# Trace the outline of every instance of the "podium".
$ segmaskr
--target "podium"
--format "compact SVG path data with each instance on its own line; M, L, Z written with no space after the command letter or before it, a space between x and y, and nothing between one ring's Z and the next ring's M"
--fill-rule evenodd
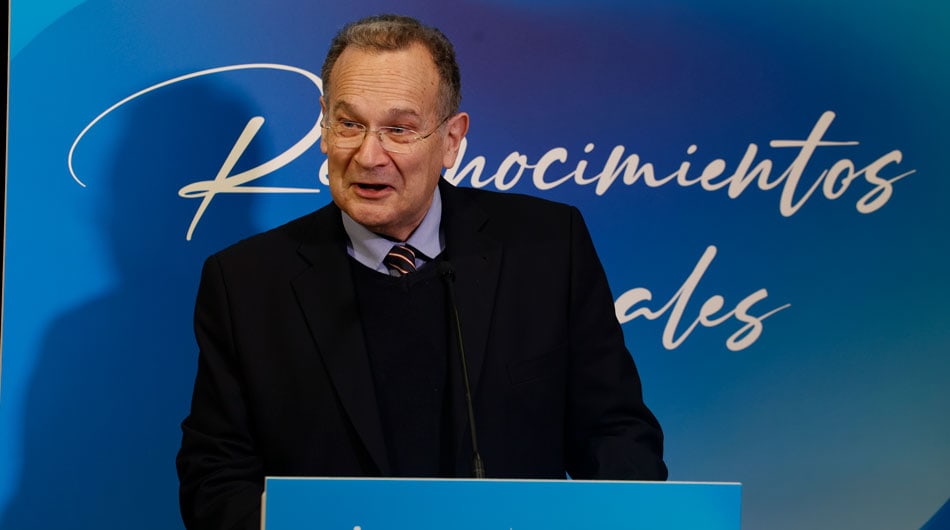
M741 484L735 483L644 482L557 480L521 480L298 478L267 477L265 485L262 520L263 530L563 530L739 530L741 522Z

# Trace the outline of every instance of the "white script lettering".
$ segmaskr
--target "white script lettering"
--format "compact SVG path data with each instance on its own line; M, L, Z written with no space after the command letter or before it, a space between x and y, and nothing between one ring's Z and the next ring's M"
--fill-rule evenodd
M863 214L872 213L885 205L892 196L894 183L914 173L910 170L890 177L880 175L885 167L902 162L902 151L892 150L859 170L851 159L843 158L821 172L809 186L804 183L807 167L817 149L859 145L858 141L828 141L823 139L835 116L835 112L825 111L805 140L772 140L769 145L774 149L796 148L800 151L785 171L772 179L774 161L766 158L757 161L758 144L750 143L734 172L725 178L727 162L720 158L709 161L697 176L690 177L691 162L685 161L672 173L658 178L655 163L643 161L638 153L626 155L626 148L621 145L614 147L605 161L600 172L591 176L586 175L589 161L581 158L571 170L554 177L547 176L555 166L567 166L570 152L564 147L551 148L532 165L525 154L515 151L506 156L493 175L483 176L487 162L485 156L477 156L463 164L468 142L463 138L457 164L446 172L445 178L457 186L468 176L473 187L480 188L491 185L500 190L508 190L515 186L526 172L530 172L533 186L543 192L571 182L580 186L594 185L595 195L604 195L620 177L623 184L629 186L641 182L648 187L657 188L674 182L682 188L699 184L702 189L713 192L727 187L727 197L737 199L754 181L759 190L766 191L782 186L779 202L779 211L785 218L796 214L819 188L827 200L840 199L856 179L863 176L865 183L871 187L855 204L857 211ZM584 147L585 154L593 153L595 147L592 142ZM694 144L687 149L687 155L694 155L699 148Z
M673 185L684 188L698 185L707 192L723 191L734 200L753 187L764 192L779 188L778 211L784 218L797 214L811 198L819 196L834 202L863 184L863 194L854 201L856 211L866 215L881 209L893 196L895 183L916 172L894 170L903 160L902 151L894 149L866 163L843 157L818 172L813 159L817 151L825 153L859 145L858 140L834 141L824 139L835 117L834 111L823 112L805 139L780 139L768 141L769 148L777 150L793 149L794 158L780 174L772 159L760 156L759 145L751 142L730 173L728 161L717 157L701 165L692 163L699 147L692 143L686 150L687 159L665 170L618 144L610 150L599 169L589 159L596 149L595 143L586 143L581 159L573 160L567 147L553 147L532 162L527 155L515 150L505 155L493 173L484 154L465 160L469 140L463 138L455 165L445 171L444 178L455 186L467 179L474 188L493 186L499 190L510 190L526 177L537 190L546 191L565 185L592 186L597 197L606 194L618 182L630 187L639 183L651 188ZM653 293L644 287L628 290L615 301L616 316L622 324L643 316L650 321L668 315L661 342L669 350L678 348L697 327L718 327L733 318L742 324L726 341L728 350L739 351L749 347L761 337L764 320L791 306L786 304L764 312L754 308L769 296L764 287L748 295L727 311L723 295L710 296L687 324L684 320L691 298L718 250L710 245L678 291L660 309L650 309ZM201 199L184 238L189 241L217 194L321 193L320 188L268 187L249 185L255 180L278 171L311 149L321 139L320 114L306 133L290 147L273 158L243 172L231 174L266 120L263 116L251 116L214 178L195 181L180 188L177 195L185 199ZM74 157L81 140L104 118L133 100L159 89L195 78L240 70L278 70L302 75L315 86L314 97L322 95L322 79L313 73L297 67L258 62L207 69L176 77L136 92L103 111L80 132L69 149L67 164L74 182L86 187L74 169ZM325 157L317 173L320 184L329 186L328 167Z
M759 289L742 300L731 310L716 316L724 307L725 299L720 295L715 295L707 299L702 305L693 321L677 336L677 332L691 298L701 279L718 252L715 246L709 246L702 256L694 269L679 289L664 306L654 312L644 304L653 300L653 293L645 288L634 288L623 293L615 302L616 315L621 324L643 317L649 320L655 320L669 312L669 316L662 335L662 345L669 350L677 349L700 323L703 327L717 327L733 317L744 325L729 337L726 343L727 348L732 351L740 351L750 346L757 341L763 330L762 322L767 318L789 307L789 303L757 315L750 314L751 307L768 297L767 289ZM642 302L645 306L637 307Z
M235 175L230 174L252 139L264 123L264 117L254 117L250 119L214 179L195 182L179 189L179 196L183 198L202 198L200 204L186 234L186 240L190 240L199 222L216 194L227 193L320 193L318 188L261 187L246 186L252 181L274 172L288 164L303 154L319 141L322 130L320 124L322 117L320 113L309 131L291 147L271 160ZM70 174L79 185L86 187L85 183L77 177L73 163L74 155L78 145L83 138L97 123L117 109L138 98L161 88L199 77L232 71L258 69L288 71L302 75L313 83L317 90L317 98L322 94L322 80L310 71L282 64L257 63L236 65L203 70L180 76L151 86L126 97L101 113L83 129L74 141L68 153L67 162Z
M569 171L552 178L547 174L569 163L570 155L565 147L552 148L532 164L527 156L515 150L507 155L492 175L486 175L487 159L482 154L464 162L468 141L463 138L456 164L443 176L455 186L468 177L473 187L480 188L491 185L500 190L510 190L528 173L536 190L546 191L571 182L580 186L594 185L595 195L604 195L618 179L627 187L639 182L654 188L673 183L683 188L699 184L703 190L713 192L726 188L728 198L736 199L754 183L759 190L768 191L780 186L779 211L785 218L796 214L818 189L827 200L839 200L860 176L870 188L855 203L856 210L863 214L875 212L891 200L896 182L912 174L913 170L890 176L881 175L889 166L901 164L903 156L901 150L892 150L861 168L852 159L842 158L820 173L810 184L806 183L806 170L816 150L860 145L858 141L828 141L823 138L835 117L835 112L825 111L804 140L771 140L769 146L775 149L796 148L799 153L782 173L773 177L773 161L767 158L757 159L759 146L751 142L730 176L726 176L727 162L720 158L708 161L697 176L689 174L693 164L687 159L673 173L657 178L656 164L642 160L639 154L627 154L624 145L616 145L608 155L599 173L588 175L589 160L579 159ZM189 241L215 195L223 193L320 193L318 188L255 187L248 184L285 166L303 154L320 140L320 115L306 134L290 148L271 160L235 175L230 174L252 139L264 123L264 118L259 116L251 118L215 177L184 186L179 191L180 197L202 199L185 236ZM74 154L81 140L97 123L120 107L155 90L198 77L238 70L258 69L288 71L304 76L316 87L316 97L322 95L322 80L312 72L296 67L278 64L259 63L228 66L203 70L161 82L128 96L104 111L85 127L73 142L68 154L68 170L78 185L87 186L77 175L74 166ZM327 165L325 159L318 171L319 182L328 186ZM687 148L687 156L693 156L699 148L694 143ZM594 153L595 145L589 142L583 149L585 154Z

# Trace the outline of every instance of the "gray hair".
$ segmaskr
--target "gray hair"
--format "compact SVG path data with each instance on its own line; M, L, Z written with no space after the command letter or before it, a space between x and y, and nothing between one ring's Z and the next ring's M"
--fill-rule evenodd
M456 59L453 45L439 29L424 25L414 18L390 14L383 14L365 18L348 24L339 31L332 41L321 70L324 93L328 98L331 90L331 72L340 55L348 46L379 51L395 51L405 49L416 43L422 44L429 50L440 77L439 104L442 116L449 116L458 112L461 100L461 87L460 70Z

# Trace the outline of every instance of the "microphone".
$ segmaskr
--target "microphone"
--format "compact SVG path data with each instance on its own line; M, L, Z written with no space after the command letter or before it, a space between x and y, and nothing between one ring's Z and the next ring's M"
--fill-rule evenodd
M438 261L438 270L445 283L454 325L454 332L461 365L462 378L464 385L467 414L473 450L472 463L472 474L477 479L482 479L486 477L484 464L481 458L478 448L475 422L468 371L468 367L463 345L461 325L454 287L455 273L453 266L446 261Z

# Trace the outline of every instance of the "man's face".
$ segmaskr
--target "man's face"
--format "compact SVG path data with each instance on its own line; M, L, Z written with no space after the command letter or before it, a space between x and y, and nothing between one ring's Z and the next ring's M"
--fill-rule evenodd
M371 230L398 240L406 240L424 217L429 207L443 167L454 166L460 143L468 128L468 116L462 112L450 119L431 136L414 144L410 153L397 154L384 151L376 134L367 133L360 148L337 148L325 129L320 144L328 159L330 189L335 203L356 221ZM329 99L320 98L326 122L344 120L358 122L373 131L381 127L405 127L425 135L434 129L445 116L439 114L440 78L430 54L422 45L413 45L403 50L382 52L355 48L346 48L333 66Z

